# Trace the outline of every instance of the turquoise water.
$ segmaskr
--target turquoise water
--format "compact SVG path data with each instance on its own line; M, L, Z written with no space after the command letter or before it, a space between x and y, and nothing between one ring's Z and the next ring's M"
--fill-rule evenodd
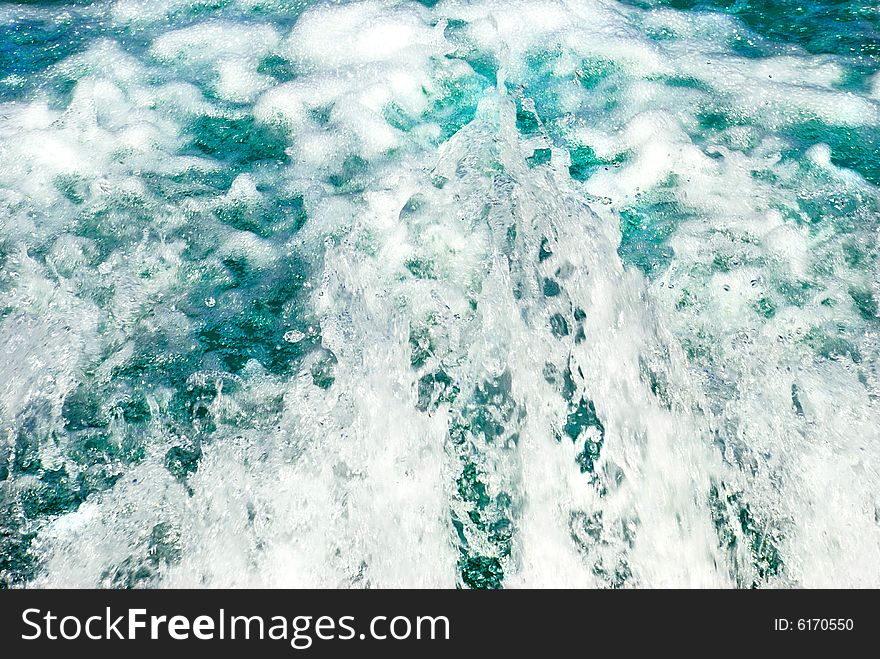
M877 586L880 555L880 374L878 370L880 91L880 12L870 2L451 1L120 0L0 3L0 587L137 587L286 586L357 587L714 587Z

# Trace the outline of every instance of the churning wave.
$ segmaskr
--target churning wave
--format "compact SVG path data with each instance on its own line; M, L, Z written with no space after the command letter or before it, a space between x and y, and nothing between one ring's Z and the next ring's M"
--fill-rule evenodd
M323 587L721 587L880 586L880 375L879 366L880 15L871 2L813 3L805 9L752 2L462 1L120 0L0 4L0 585L98 587L318 586Z

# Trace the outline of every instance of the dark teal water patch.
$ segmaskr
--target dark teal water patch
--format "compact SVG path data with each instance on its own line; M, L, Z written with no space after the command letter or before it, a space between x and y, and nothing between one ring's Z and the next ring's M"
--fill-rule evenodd
M598 415L593 401L579 394L571 367L567 365L563 368L549 362L544 367L543 374L545 381L554 387L559 395L567 402L567 416L561 432L557 432L557 440L561 441L565 436L572 442L581 446L575 460L581 472L594 474L596 462L599 458L605 438L606 429ZM574 309L573 316L576 323L582 323L587 316L582 309Z
M542 292L545 297L555 297L559 295L561 291L561 289L557 281L549 278L544 278L542 286Z
M335 370L337 363L337 359L334 353L330 350L326 348L318 348L316 352L318 353L318 357L311 366L310 372L312 379L314 385L325 390L329 389L335 382Z
M711 87L705 82L689 76L682 76L673 75L669 76L661 76L657 78L662 81L667 85L674 88L687 89L691 89L707 93L711 93Z
M860 316L867 321L878 321L878 303L871 290L866 289L850 288L849 294Z
M263 238L273 238L277 240L283 240L299 231L305 224L308 218L302 195L270 194L267 201L252 203L237 201L220 206L215 211L215 216L222 222L238 230L251 232Z
M517 406L511 395L512 377L508 371L501 376L485 381L474 390L471 401L460 411L460 416L450 428L450 433L455 443L460 444L468 440L470 435L482 435L483 440L490 443L501 442L502 438L511 432L511 426L515 420Z
M599 168L619 167L626 161L627 155L622 153L614 155L613 157L607 158L599 157L590 146L580 146L570 150L571 163L569 167L569 173L572 178L579 181L584 181L588 178Z
M179 530L167 522L159 522L153 526L146 542L141 545L141 553L134 553L119 563L103 571L100 579L102 587L110 587L118 589L126 589L154 587L159 571L165 566L173 564L179 560L181 555Z
M461 583L471 588L499 588L503 584L505 559L511 555L513 532L513 498L510 492L500 489L490 492L481 462L487 458L479 447L485 442L502 448L515 446L518 439L518 425L524 413L512 396L512 377L509 371L499 376L483 381L465 401L459 396L455 382L445 386L442 377L440 383L446 392L455 392L456 400L449 424L449 439L462 468L457 479L457 505L452 511L452 523L458 534L460 557L458 568ZM431 386L438 384L435 376Z
M36 558L31 548L32 542L36 536L36 532L10 522L15 519L16 512L12 503L7 503L0 511L7 522L0 524L0 590L22 585L35 576L37 572L37 565ZM10 498L4 491L4 484L0 484L0 496L4 499Z
M738 586L756 588L765 584L770 580L783 574L785 567L780 547L783 539L783 534L778 524L773 520L758 518L753 509L739 491L728 492L724 483L711 486L708 497L709 508L719 541L719 546L727 552L730 560L734 578ZM737 557L737 547L744 542L751 558L750 566L739 565Z
M421 411L433 411L441 404L454 402L459 392L459 387L441 367L435 372L426 374L418 380L418 401L416 407Z
M406 132L411 131L417 124L416 119L406 113L404 109L400 107L401 106L392 100L383 110L383 117L388 124L397 129Z
M460 59L468 63L476 74L482 78L484 85L492 85L496 84L499 63L493 54L484 52L477 47L468 33L469 22L459 19L448 20L444 33L446 39L455 46L455 50L445 56L455 59Z
M602 436L604 433L604 427L596 413L594 402L581 398L576 406L574 406L569 414L564 429L565 434L569 436L572 441L576 441L587 428L596 428Z
M561 338L570 334L570 330L568 322L565 317L565 316L560 313L554 313L549 320L550 330L554 337Z
M552 155L551 149L547 148L540 148L534 150L531 156L527 157L527 162L530 168L539 166L550 162Z
M193 136L191 146L197 151L235 165L242 166L262 160L286 161L287 138L281 127L258 123L251 115L235 118L202 115L192 123L189 131Z
M165 463L166 467L171 474L179 480L184 480L196 471L202 456L202 451L200 446L197 445L193 447L181 446L175 446L168 450L165 457Z
M359 193L364 191L368 183L368 175L370 168L370 163L365 159L358 155L348 155L338 170L327 178L327 182L334 187L337 192L345 194Z
M621 242L618 248L618 254L625 263L636 267L649 276L653 276L663 271L672 260L674 253L666 242L681 221L689 216L688 212L675 201L662 199L655 202L625 208L620 211L621 225Z
M774 317L777 311L777 306L772 299L766 296L764 296L756 300L752 305L752 307L759 316L768 320Z
M776 290L786 305L802 308L817 295L819 288L817 285L810 281L802 280L782 280L776 283Z
M105 431L92 429L72 433L66 437L47 424L48 412L43 405L34 404L21 416L15 440L8 453L0 454L0 510L4 511L0 523L0 588L10 587L33 577L38 571L37 559L30 547L40 521L76 510L91 494L108 489L121 477L123 466L120 456L131 448L130 443L109 441ZM50 442L61 448L68 461L57 467L45 467L41 455L41 446ZM82 449L93 437L94 450Z
M89 491L84 482L70 476L64 466L56 470L41 470L38 486L26 489L20 499L23 511L27 518L32 519L45 515L50 515L62 514L76 509L85 499Z
M287 82L296 78L297 74L296 68L294 64L288 60L276 54L270 54L261 60L257 68L257 73L270 76L280 83Z
M509 94L516 99L517 109L516 121L519 131L527 136L536 134L539 130L552 140L553 146L567 149L571 155L570 175L577 180L584 180L599 167L619 166L626 158L626 154L616 154L607 158L598 157L592 148L579 142L572 134L570 121L575 115L587 122L607 120L609 111L617 107L622 89L622 71L612 61L602 58L582 59L572 74L560 75L557 65L565 53L559 46L530 52L526 57L528 65L519 77L510 77L506 83ZM576 111L567 105L563 108L560 99L571 96L565 88L578 85L590 91L580 99ZM529 163L531 167L541 163L543 155L536 151ZM525 99L532 101L529 105L524 104Z
M535 134L540 128L540 121L535 112L524 107L521 99L516 98L516 126L520 133L527 135Z
M847 336L852 333L845 327L839 325L834 327L812 327L804 337L803 342L822 358L832 360L850 360L855 364L862 363L862 354L855 342Z
M582 555L592 566L592 572L606 588L616 589L624 587L632 577L632 571L625 551L633 547L638 520L624 518L613 524L605 521L604 513L600 510L590 513L583 511L572 511L569 518L569 531L571 539ZM595 551L599 549L607 550L615 543L619 549L608 553Z
M227 259L222 262L228 274L221 282L215 294L216 304L210 308L205 305L206 289L200 287L193 297L192 310L197 309L202 324L196 336L207 357L216 356L224 370L233 373L240 371L250 359L257 359L270 373L281 374L289 373L299 358L315 346L315 337L308 337L296 343L284 341L284 334L291 329L305 331L296 298L305 280L305 266L297 259L288 260L269 271L256 270L242 259Z
M460 559L459 568L462 580L470 589L497 589L502 587L504 573L499 558L479 555L471 556L464 556Z
M800 0L623 0L629 4L643 8L668 7L684 11L702 10L726 13L736 17L761 36L772 41L796 44L812 53L848 56L872 71L880 67L880 17L875 4L866 0L822 0L807 2Z
M752 119L738 110L727 107L720 103L710 102L699 109L696 115L699 127L702 131L710 133L715 132L720 132L735 126L749 125Z
M579 84L586 89L590 90L594 90L618 71L616 64L612 61L600 58L584 59L576 71L576 77Z
M481 589L496 589L502 587L504 575L501 560L511 554L512 524L508 513L510 498L504 491L494 497L490 496L477 467L471 462L466 462L462 472L457 481L457 488L460 499L467 506L467 519L461 520L453 513L453 525L457 530L460 541L460 558L458 566L461 581L470 588ZM477 534L485 539L494 552L492 556L474 551L466 538L471 534Z
M441 126L440 142L447 140L465 125L472 121L476 114L478 102L488 85L487 80L479 74L455 79L443 79L439 84L439 92L432 100L428 110L423 116L421 120L435 122Z
M873 126L831 126L815 120L795 126L790 132L804 150L817 143L827 144L831 150L831 162L836 166L850 169L862 175L866 180L875 185L880 185L880 129Z
M62 409L62 417L65 429L70 432L85 430L104 430L116 416L121 416L124 421L133 424L142 424L150 418L150 409L141 390L133 390L128 383L121 382L116 384L113 391L106 389L100 393L93 387L83 383L66 396Z
M182 172L167 176L163 176L150 173L144 173L141 178L149 190L155 197L173 204L178 203L190 198L204 198L218 195L227 192L238 172L229 167L219 167L215 169L207 169L191 167Z
M554 67L563 53L561 48L555 47L550 49L542 49L530 53L525 57L527 65L523 79L519 80L513 79L506 81L508 92L518 99L517 112L517 123L522 133L527 134L535 131L538 127L531 128L535 120L530 110L524 114L521 102L522 98L529 98L534 106L534 111L543 123L542 128L558 143L564 143L562 132L554 130L555 121L560 117L559 96L558 89L560 85L571 84L571 80L556 75Z
M50 424L52 415L40 405L23 415L11 454L0 456L0 500L9 513L0 524L0 586L7 587L33 578L39 567L31 548L34 529L50 518L76 510L91 494L111 488L132 465L145 459L149 425L162 424L172 445L165 449L164 465L189 493L188 479L198 470L204 445L217 429L210 406L218 395L221 381L225 393L234 394L240 385L234 375L250 359L257 359L269 373L288 374L300 359L315 348L320 339L309 336L293 344L282 337L291 327L307 332L297 298L305 275L305 266L295 259L281 259L274 268L254 268L242 260L226 259L220 269L226 273L221 283L206 289L197 284L189 293L198 297L188 306L184 303L179 306L197 322L196 343L167 334L162 328L137 333L132 356L112 371L110 382L98 383L90 375L64 399L59 427ZM148 570L135 558L130 566L121 565L107 576L111 582L126 585L148 583L157 566ZM312 367L316 385L327 388L332 382L333 355L327 351L314 364L327 366L325 374ZM58 445L63 460L59 467L45 468L41 456L41 446L49 441ZM156 405L157 392L173 392L167 404ZM208 290L217 296L217 305L207 306L202 297Z
M581 450L576 457L576 461L582 473L593 473L595 469L595 463L599 459L605 436L605 427L597 416L593 402L582 398L577 405L569 414L564 430L567 435L576 442L586 428L595 428L598 434L589 436L585 439Z
M5 26L0 41L0 78L19 75L21 84L13 84L7 81L0 81L0 101L17 97L33 86L36 74L46 71L49 67L82 50L87 44L91 36L90 32L84 25L84 18L76 16L70 16L63 20L56 20L48 17L40 20L22 19Z
M117 249L125 249L131 245L136 244L138 239L143 237L143 228L151 225L153 218L158 210L158 205L151 200L145 200L135 196L129 197L121 195L112 197L109 201L90 206L84 206L69 227L71 233L88 239L94 243L94 253L88 255L89 265L102 261ZM112 284L108 282L101 282L94 285L89 295L103 308L108 300L100 296L112 294Z

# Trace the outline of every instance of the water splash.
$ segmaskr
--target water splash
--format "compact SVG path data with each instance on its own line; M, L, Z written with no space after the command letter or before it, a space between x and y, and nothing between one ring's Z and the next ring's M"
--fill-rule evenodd
M5 586L217 586L434 587L859 586L876 584L878 553L877 194L874 150L878 128L877 63L829 46L786 42L753 19L614 3L219 2L120 2L2 9L18 67L0 83L0 261L2 361L0 468L0 582ZM59 51L54 34L73 25L83 37Z

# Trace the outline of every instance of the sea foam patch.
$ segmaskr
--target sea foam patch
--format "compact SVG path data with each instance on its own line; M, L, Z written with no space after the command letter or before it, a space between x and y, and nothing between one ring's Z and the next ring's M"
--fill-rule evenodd
M38 48L0 104L0 336L3 342L0 418L1 584L51 586L586 587L860 585L874 583L880 530L876 524L878 303L877 76L843 53L809 50L761 36L733 16L605 2L150 2L124 0L99 6L23 8L15 23L46 31L71 21L85 37L54 60Z

